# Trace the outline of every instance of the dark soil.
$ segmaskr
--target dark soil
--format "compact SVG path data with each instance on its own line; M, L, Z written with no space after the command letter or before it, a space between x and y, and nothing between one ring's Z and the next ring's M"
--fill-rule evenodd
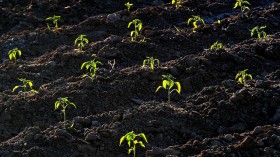
M158 157L185 157L189 156L206 157L275 157L280 156L280 3L275 0L251 0L251 11L245 12L248 17L242 18L239 9L232 9L236 0L188 0L177 9L166 0L129 1L134 4L130 14L123 5L128 1L96 0L3 0L0 4L0 57L3 61L0 65L0 157L128 157L126 144L120 147L119 142L121 137L132 130L138 133L142 132L146 134L148 141L145 148L137 147L137 156ZM161 85L163 74L172 74L182 85L181 95L174 92L171 96L171 106L167 102L167 93L163 89L155 93L156 88ZM60 97L67 97L77 105L77 109L71 107L67 108L68 125L73 121L75 126L66 130L63 127L63 116L59 110L54 110L54 103ZM146 38L146 42L131 42L129 36L131 29L127 28L128 23L135 18L142 20L144 26L140 36ZM93 59L92 54L96 54L95 59L102 62L94 79L81 77L87 72L80 69L82 63ZM12 92L13 87L20 84L18 78L25 78L33 81L35 90L38 90L39 94L27 94L25 98L21 93ZM65 21L59 23L60 29L55 31L48 30L45 18L59 14ZM160 66L153 71L141 68L142 64L147 55L160 59ZM79 53L73 43L79 34L86 34L89 41L84 53ZM236 83L235 74L245 69L254 77L246 86ZM265 31L271 36L262 40L250 36L250 31L253 27L267 25ZM206 26L200 25L196 32L186 22L193 15L199 15L205 20ZM15 64L8 60L8 51L16 47L22 49L22 55ZM224 44L224 50L210 51L209 47L217 40ZM108 63L115 61L115 68ZM216 21L221 19L221 25ZM175 26L181 31L176 31Z

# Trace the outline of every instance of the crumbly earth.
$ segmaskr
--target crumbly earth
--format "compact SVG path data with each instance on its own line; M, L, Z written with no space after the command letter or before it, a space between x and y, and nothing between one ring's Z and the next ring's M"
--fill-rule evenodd
M204 157L275 157L280 156L280 13L280 3L275 0L250 0L252 9L244 14L248 17L242 18L239 9L232 9L236 0L186 0L179 9L170 4L171 0L132 0L133 6L131 12L126 11L124 5L128 1L98 0L3 0L0 4L0 56L2 60L0 71L0 157L128 157L126 142L120 148L119 140L126 133L132 131L145 133L148 140L145 148L137 147L137 157L185 157L189 156ZM174 92L171 96L171 107L167 102L167 93L163 89L155 93L155 89L160 85L164 74L172 74L182 85L181 95ZM77 105L77 109L72 107L66 108L68 123L74 122L74 127L63 130L63 116L59 110L54 110L54 103L60 97L66 97ZM131 29L127 28L128 23L137 18L143 21L141 37L145 37L146 42L131 42L129 37ZM80 69L82 63L93 59L92 54L96 55L95 59L102 62L94 79L81 77L87 72ZM18 78L25 78L33 81L34 88L39 94L27 94L25 98L21 93L12 92L13 87L20 84ZM59 23L59 29L55 31L48 30L45 18L59 14L65 21ZM142 63L146 56L158 58L161 64L153 71L141 68ZM235 75L246 68L253 77L246 87L236 82ZM85 34L90 42L85 48L84 54L78 51L73 42L79 34ZM265 30L270 36L262 40L250 36L250 31L253 27L267 25ZM199 15L205 20L206 26L200 25L194 32L191 25L187 25L187 20L194 15ZM8 60L7 52L16 47L22 50L22 55L15 64ZM216 40L224 44L224 49L210 52L209 48ZM219 25L217 20L222 20Z

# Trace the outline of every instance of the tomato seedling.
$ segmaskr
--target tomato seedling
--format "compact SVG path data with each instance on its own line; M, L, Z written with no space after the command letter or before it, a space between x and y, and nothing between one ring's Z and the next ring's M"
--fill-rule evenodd
M55 30L58 29L58 24L59 20L61 22L63 22L63 18L62 20L61 16L59 16L53 15L55 16L46 18L46 21L52 21L52 22L55 26ZM49 30L51 30L50 27L49 23L47 23L47 26Z
M246 10L250 10L251 9L247 6L250 5L251 5L248 1L244 0L236 0L236 2L234 6L234 10L235 9L238 7L240 7L241 11L242 19L244 17L244 13Z
M130 12L130 10L133 5L134 4L132 4L128 2L126 3L125 4L126 8L127 7L128 12Z
M200 23L204 25L205 25L205 23L203 19L199 16L193 16L193 17L188 19L187 24L189 25L191 21L194 28L193 29L194 32L197 27L198 29L198 24Z
M92 60L90 61L85 62L81 65L81 69L86 68L84 69L89 70L89 75L85 74L81 77L83 78L90 75L91 78L95 78L93 77L95 76L98 69L98 64L102 64L101 65L103 64L99 61Z
M66 129L66 108L70 105L72 105L75 109L76 107L76 105L72 102L68 100L68 97L60 97L60 99L59 97L55 103L55 110L59 108L61 106L62 109L61 110L62 114L63 112L64 119L63 123L64 125L64 129Z
M258 38L259 39L263 39L268 37L267 33L263 30L267 27L265 26L259 26L261 27L257 26L255 27L251 30L251 37L255 34L257 34Z
M142 68L148 67L149 66L152 71L153 71L156 64L159 66L159 60L155 58L151 57L146 57L146 58L143 62Z
M131 36L131 40L132 42L136 41L137 37L138 37L141 31L143 26L141 20L137 19L132 20L134 21L129 22L128 27L129 28L132 26L130 25L134 25L134 31L131 31L130 36Z
M174 81L175 79L172 75L168 74L166 75L162 75L163 79L162 84L162 86L158 86L157 90L156 88L156 93L159 89L164 88L166 91L167 89L168 95L168 104L172 104L170 102L170 97L171 93L175 91L179 94L180 94L181 90L181 86L179 82L176 82ZM174 86L175 84L177 87L177 89L172 89Z
M129 132L125 135L121 137L119 145L120 147L122 143L125 139L126 140L129 148L128 149L128 153L129 155L132 151L134 156L135 157L136 157L136 146L138 143L141 147L145 147L144 143L143 142L143 141L138 140L135 138L139 137L143 139L146 143L148 143L147 139L144 133L135 134L134 131L130 131L132 132Z
M24 78L18 78L18 80L22 82L22 85L13 86L15 87L12 89L12 92L16 92L14 91L17 90L19 88L23 88L23 91L20 90L19 92L22 92L24 96L25 99L26 95L26 94L30 92L31 93L38 93L38 91L37 91L32 88L33 86L33 82L30 80L28 80ZM30 90L27 90L28 86Z
M8 52L9 58L11 61L14 60L15 65L17 60L17 55L19 58L22 54L21 50L17 49L19 48L15 48L13 49Z
M77 44L79 50L82 52L83 52L83 47L84 49L85 45L87 45L89 41L88 40L88 39L84 37L87 35L82 34L78 36L75 40L74 44L75 46L78 42L78 46Z
M237 82L244 85L244 86L248 86L246 83L247 78L250 78L248 79L252 80L252 75L247 73L247 70L249 69L244 69L246 70L240 71L236 74L235 80L237 80Z

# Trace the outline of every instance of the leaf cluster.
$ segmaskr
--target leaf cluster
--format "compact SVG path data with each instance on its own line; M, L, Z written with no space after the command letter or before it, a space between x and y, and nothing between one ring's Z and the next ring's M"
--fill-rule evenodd
M16 64L17 55L20 57L22 54L21 50L17 49L19 48L15 48L11 50L10 49L8 53L9 57L10 60L14 60Z
M235 9L238 7L239 7L241 8L242 18L243 16L244 11L249 10L251 9L247 6L250 5L251 5L248 1L244 0L236 0L236 2L234 6L234 10Z
M194 16L193 14L193 17L188 19L187 24L189 25L191 21L195 29L196 28L199 26L197 25L199 21L201 23L204 25L205 25L205 23L203 19L199 16Z
M176 82L174 81L175 79L172 75L168 74L166 75L162 75L162 76L164 80L162 82L162 86L160 86L156 89L156 93L159 89L163 88L170 91L169 94L170 94L175 91L179 94L180 94L181 90L181 86L179 82ZM175 84L177 87L177 89L170 90L174 87Z
M255 26L251 31L251 38L254 34L258 34L257 35L259 39L263 38L267 38L268 36L266 32L263 30L267 27L266 26L262 26L258 27L260 26Z
M237 80L237 82L246 86L246 83L245 81L248 77L251 81L252 79L252 75L247 73L247 70L249 69L244 69L246 70L240 71L236 74L235 80Z
M88 39L84 37L86 37L86 35L82 34L80 35L75 39L74 44L75 46L78 42L78 45L77 45L80 51L83 52L83 47L89 43Z
M95 75L98 69L98 64L102 65L103 64L99 61L92 60L90 61L85 62L81 65L81 69L86 68L84 69L89 70L90 76L90 77L94 78ZM89 76L86 74L81 77L84 77Z
M58 21L63 22L63 18L62 20L61 16L58 16L54 15L53 17L49 17L44 20L48 21L52 21L55 26L55 28L58 28ZM47 25L49 30L50 30L50 27L48 23Z
M131 41L136 41L136 39L139 35L142 29L143 25L142 26L142 21L138 19L136 19L132 20L130 23L129 21L128 28L130 28L132 24L133 26L134 24L134 31L131 31L130 35L131 37Z
M76 108L76 106L72 101L71 103L68 99L68 97L62 97L58 98L58 99L55 103L55 110L59 108L60 106L64 109L67 108L68 105L71 105Z
M215 43L211 45L210 50L210 51L214 51L218 50L223 49L223 44L217 41Z
M22 82L22 85L18 85L13 88L12 91L13 92L19 88L23 88L24 92L23 90L24 96L27 92L38 93L38 91L37 91L32 88L33 86L33 82L30 80L28 80L24 78L18 78L18 80ZM27 87L31 88L30 89L30 91L27 91Z
M146 58L143 62L142 68L148 67L149 64L151 70L155 70L154 69L156 63L159 67L159 59L158 59L151 57L146 57Z
M125 4L126 8L127 7L128 12L130 12L131 5L132 6L134 5L128 2L126 3Z
M171 4L172 3L174 6L175 4L176 9L182 6L182 0L172 0Z
M123 136L122 136L120 140L119 146L124 142L122 141L126 140L129 148L128 150L128 154L131 154L129 153L134 152L134 157L135 155L136 150L136 146L138 143L141 147L145 147L144 143L143 142L143 141L135 139L138 137L142 139L147 143L148 143L147 139L144 133L135 134L134 131L130 131L132 132L129 132Z

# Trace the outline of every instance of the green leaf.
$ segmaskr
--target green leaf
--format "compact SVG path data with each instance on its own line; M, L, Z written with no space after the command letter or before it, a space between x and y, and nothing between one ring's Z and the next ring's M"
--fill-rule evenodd
M144 147L145 149L145 146L142 141L137 142L141 145L140 146Z
M129 148L131 149L128 149L128 154L130 154L133 150L133 148Z
M17 88L18 90L19 86L15 86L12 90L13 93Z
M70 104L76 108L76 105L75 104L71 102Z
M239 79L238 77L238 82L241 82L239 83L243 84L243 80L241 76Z
M18 55L21 56L22 55L22 51L20 50L18 50Z
M194 22L193 23L194 28L197 28L197 22L196 21Z
M30 80L28 83L30 88L32 88L33 84Z
M167 89L167 85L169 85L169 81L165 80L163 80L162 83L164 89Z
M10 54L9 57L10 60L14 59L13 58L13 54Z
M121 145L125 138L125 136L122 136L119 143L119 147Z
M55 110L58 109L59 105L60 107L60 102L58 101L56 101L55 104Z
M250 10L250 8L246 6L244 7L244 11L245 9Z
M239 5L238 1L237 3L236 1L234 8L234 9L238 7Z
M176 90L180 95L181 90L181 86L179 82L175 82L175 83L177 86L177 90Z
M187 23L189 26L189 24L193 19L194 18L189 18Z
M138 29L140 32L142 29L142 23L140 23Z
M128 145L130 148L131 144L131 140L128 140Z
M132 35L136 32L135 31L131 31L130 36L134 36Z
M161 88L163 87L161 86L160 86L156 89L155 93L156 92Z
M132 23L133 22L129 22L128 27L129 29L130 27Z
M144 133L140 133L139 136L142 138L148 143L147 139Z
M260 29L261 31L261 29L265 29L267 27L265 26L261 26Z

